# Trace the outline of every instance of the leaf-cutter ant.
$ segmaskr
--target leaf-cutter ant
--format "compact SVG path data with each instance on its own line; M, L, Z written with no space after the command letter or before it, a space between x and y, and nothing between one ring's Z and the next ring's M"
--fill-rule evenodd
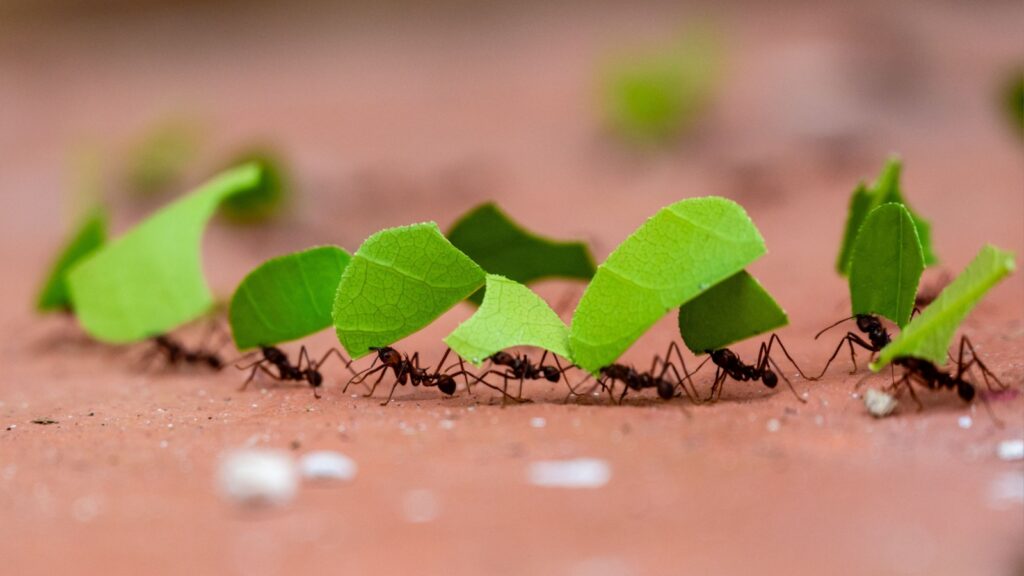
M326 352L320 360L315 362L311 359L305 346L301 346L297 363L292 365L286 353L279 348L272 346L261 346L259 351L262 357L254 362L246 366L238 366L238 370L252 370L240 389L244 390L253 379L258 371L262 371L275 380L305 382L312 386L316 399L321 397L319 390L323 383L323 376L320 370L321 366L333 355L337 356L352 373L351 362L339 350L332 348ZM269 369L268 365L276 367L278 371L277 375Z
M556 355L552 354L554 365L545 364L549 352L545 350L538 364L533 364L527 355L514 355L504 351L500 351L488 357L489 361L496 365L505 367L505 370L491 369L477 376L478 381L492 374L503 378L503 398L502 405L510 397L507 392L509 380L519 380L518 394L514 397L522 402L522 391L524 380L545 380L555 383L563 379L567 369L575 367L571 365L563 368Z
M727 348L704 351L709 355L691 375L695 374L710 359L716 367L715 378L707 402L715 402L720 400L725 381L729 378L738 381L759 381L772 390L777 386L780 376L797 399L804 404L808 401L799 395L783 371L771 357L772 346L777 343L789 361L803 378L810 380L790 355L778 335L772 334L768 341L761 343L756 361L753 365L744 363L735 352Z
M836 348L819 375L809 379L818 380L823 376L842 348L844 344L848 345L853 368L850 373L855 375L857 367L854 344L874 354L879 352L892 341L890 335L878 316L867 314L858 314L841 320L827 327L815 335L815 340L829 330L851 319L856 319L858 329L868 337L867 342L858 334L849 332L841 338Z
M655 354L648 372L639 372L632 366L616 363L601 367L597 385L608 392L610 398L614 401L613 387L615 382L621 382L624 387L616 402L620 405L630 390L639 391L651 388L655 388L659 397L664 400L670 400L675 397L677 385L681 390L683 395L694 404L700 404L695 388L691 391L684 382L689 381L692 389L693 384L677 344L673 342L668 345L664 358ZM677 356L685 376L681 376L679 370L671 359L673 352ZM666 377L669 371L675 376L675 383ZM571 388L570 397L578 394ZM662 369L655 375L660 363Z
M457 387L455 378L463 376L468 391L470 376L480 380L467 371L461 358L458 359L459 370L454 373L442 372L443 366L451 352L450 348L446 351L434 372L419 365L419 352L414 353L411 357L407 354L403 354L391 347L384 347L371 347L370 350L376 352L376 357L370 367L354 375L345 386L343 393L353 383L362 383L370 376L376 373L380 374L374 382L366 396L372 396L376 388L386 375L389 369L394 373L395 381L387 398L381 405L389 404L397 387L401 385L411 384L413 386L436 387L447 396L453 395Z
M200 344L195 348L190 348L182 342L168 334L158 335L152 339L153 346L143 357L144 362L158 356L162 356L168 365L174 366L181 365L202 366L218 371L224 367L225 363L218 353L209 347L209 341L217 330L217 323L211 323L209 329Z

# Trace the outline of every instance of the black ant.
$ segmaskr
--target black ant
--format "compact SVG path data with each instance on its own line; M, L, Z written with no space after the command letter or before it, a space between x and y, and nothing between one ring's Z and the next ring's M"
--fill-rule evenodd
M144 355L143 360L147 360L161 354L165 359L167 364L175 366L181 364L207 367L215 371L221 370L225 363L217 352L212 350L208 346L208 341L217 329L216 323L211 323L208 331L201 344L193 349L171 336L166 334L156 336L152 339L153 347Z
M964 335L960 342L958 356L955 361L956 373L952 374L943 370L930 361L914 357L896 357L891 364L905 368L903 375L890 386L898 396L902 386L906 388L920 411L923 407L912 386L915 382L930 390L955 389L962 401L970 403L977 395L976 386L963 377L972 368L976 366L980 371L987 388L994 392L993 381L1000 391L1008 388L979 358L970 340ZM982 395L982 399L991 415L991 409ZM970 360L965 362L965 354L969 350Z
M609 392L610 398L614 399L612 388L616 381L623 383L624 388L617 401L620 405L630 390L639 391L650 388L655 388L659 397L664 400L671 400L676 394L676 385L680 387L683 393L692 403L699 404L695 388L691 394L684 381L689 380L692 388L693 384L677 344L673 341L667 349L664 359L658 355L654 356L650 369L646 372L639 372L634 367L622 364L614 363L601 368L597 385ZM680 374L674 363L669 359L673 351L677 355L685 375L685 380ZM676 382L671 381L664 376L670 371L674 374ZM660 363L663 367L656 377L655 373ZM575 395L575 390L571 389L570 396Z
M253 379L258 371L262 371L274 379L280 381L288 381L307 382L313 389L314 395L318 400L321 396L319 390L323 383L323 377L319 369L331 355L336 355L351 372L351 361L345 358L336 348L329 349L317 363L312 361L305 346L301 346L297 363L292 365L286 353L279 348L272 346L260 346L260 352L263 357L247 366L238 366L239 370L253 369L239 390L244 390ZM277 375L267 368L268 364L277 368ZM307 368L302 368L304 360Z
M711 350L705 350L708 356L691 375L697 372L710 359L716 367L716 372L712 387L707 401L714 402L720 399L725 381L729 378L739 381L761 381L766 387L773 389L777 386L779 375L783 379L796 398L805 404L807 400L799 395L783 371L771 357L771 348L776 342L789 361L805 379L812 380L805 375L786 349L779 336L773 333L767 342L761 343L757 359L753 365L744 363L735 352L727 348Z
M503 393L503 405L509 396L507 393L508 383L510 379L519 381L519 388L516 398L522 401L522 389L524 380L537 380L544 379L552 383L559 382L563 377L566 370L575 366L563 368L556 355L552 354L555 365L545 364L549 352L545 351L536 365L532 363L527 355L514 355L504 351L500 351L487 358L493 364L506 367L505 371L492 369L477 376L478 381L491 374L502 377L504 381L502 389Z
M849 332L842 338L820 374L810 380L817 380L822 377L845 344L849 346L851 360L853 367L850 373L854 375L857 371L857 367L854 344L874 354L878 353L892 341L890 335L878 316L867 314L858 314L841 320L827 327L815 335L815 340L829 330L848 320L856 319L858 329L868 337L867 342L858 334Z

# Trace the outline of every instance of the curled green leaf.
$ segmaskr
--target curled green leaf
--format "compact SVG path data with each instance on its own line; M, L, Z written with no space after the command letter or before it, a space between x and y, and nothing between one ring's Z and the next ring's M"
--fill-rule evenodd
M481 287L486 274L477 264L456 248L443 236L435 223L430 222L383 230L372 235L360 246L342 275L334 301L333 320L339 340L353 358L365 356L371 347L387 346L421 329Z
M68 284L75 312L83 327L98 340L114 343L134 342L167 332L201 316L213 306L213 298L202 271L200 244L208 220L223 200L254 185L259 179L259 167L246 165L222 173L192 193L164 207L130 231L80 262L68 273Z
M231 300L229 311L229 320L235 344L239 350L281 343L309 335L333 325L331 305L343 272L351 257L345 250L334 246L321 246L271 259L251 271L237 288Z
M679 308L678 320L680 333L686 345L694 354L719 349L788 324L788 318L785 312L755 278L745 271L741 271L707 290Z
M570 331L570 348L574 362L592 373L613 362L639 337L670 310L680 307L704 291L743 269L766 252L763 238L741 206L724 198L707 197L683 200L664 208L642 225L613 252L598 270L585 292L574 315Z
M870 212L879 206L888 203L902 204L908 211L915 226L922 250L925 267L937 264L938 259L932 248L930 223L921 217L912 209L903 196L899 183L902 166L900 159L894 157L889 159L878 179L870 188L860 183L851 198L841 246L836 265L837 271L844 276L849 273L850 263L853 252L853 246L862 225Z
M590 279L596 268L585 242L560 242L535 235L524 229L515 222L495 204L490 202L481 205L462 216L448 233L448 238L453 245L475 261L488 273L497 274L524 284L543 278L552 277ZM472 298L478 305L483 296L479 291Z
M290 190L290 182L283 160L270 150L253 149L238 156L230 165L239 165L245 163L253 163L259 166L261 176L258 185L242 193L234 195L225 200L221 210L224 216L234 222L250 224L266 221L280 214L287 203Z
M960 275L942 290L938 297L918 316L910 321L897 337L881 351L877 360L871 364L872 370L878 371L897 358L904 357L921 358L940 365L946 362L948 349L960 324L988 290L1015 269L1014 254L987 244Z
M486 292L482 305L470 318L461 324L445 339L445 343L461 357L479 367L491 355L499 351L516 346L535 346L568 358L568 328L544 300L524 285L498 275L488 274L486 280Z
M72 310L72 305L67 285L67 273L77 263L97 250L106 242L108 222L106 211L98 206L84 219L52 265L49 273L37 297L36 307L39 311Z
M888 203L873 209L864 222L854 244L850 267L849 282L853 314L878 314L890 319L902 328L909 320L913 309L919 281L924 269L924 259L918 235L909 211L902 204Z

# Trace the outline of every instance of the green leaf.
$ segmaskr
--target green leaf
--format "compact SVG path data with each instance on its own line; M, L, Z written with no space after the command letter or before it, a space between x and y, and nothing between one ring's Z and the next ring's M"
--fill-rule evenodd
M52 265L49 273L37 297L36 307L38 311L71 310L72 305L67 285L67 273L77 263L98 249L106 242L108 223L106 210L98 206L82 221L76 231Z
M259 180L259 168L253 165L246 165L222 173L192 193L164 207L130 231L79 263L68 274L69 287L76 315L85 329L99 340L115 343L139 341L169 331L206 313L214 303L203 274L200 255L201 239L207 222L224 198L253 186Z
M850 268L849 283L853 314L878 314L890 319L902 328L909 320L914 307L919 281L925 266L920 241L910 213L902 204L888 203L874 209L863 223L854 245Z
M353 358L365 357L371 346L386 346L423 328L483 285L485 273L477 264L456 248L443 236L434 222L387 229L373 234L362 244L343 273L334 302L333 319L339 340Z
M877 207L887 203L901 203L909 212L916 228L918 237L921 243L925 266L931 266L937 263L938 259L932 248L931 239L930 223L917 214L906 201L902 193L899 182L902 167L900 159L894 156L888 160L877 181L869 188L862 183L856 188L850 201L847 219L837 262L837 271L844 276L848 274L854 243L861 227L868 214Z
M484 203L458 219L447 235L450 242L480 265L487 272L504 276L515 281L526 284L538 279L552 277L590 279L595 271L595 265L586 244L582 242L559 242L532 234L513 221L495 203ZM483 297L482 292L477 292L472 298L478 305Z
M707 290L680 308L678 318L680 334L688 348L696 354L718 349L788 324L788 316L755 278L745 271L741 271Z
M574 315L570 333L570 348L574 362L592 373L613 362L639 337L670 310L677 308L711 287L743 269L766 252L763 238L741 206L724 198L706 197L680 201L661 210L641 226L617 248L599 268L584 294Z
M261 177L257 186L226 199L221 209L224 216L230 220L238 223L251 224L262 222L281 214L287 202L290 186L284 163L276 154L268 150L254 149L237 156L230 165L235 166L245 163L254 163L261 168Z
M1011 74L1004 90L1004 99L1007 116L1010 121L1015 132L1020 136L1024 137L1024 70L1018 70Z
M198 127L191 122L180 120L170 120L152 128L134 148L129 156L128 183L132 191L139 195L155 195L166 191L181 180L187 168L197 157L200 147L201 136Z
M336 293L343 271L352 257L345 251L335 246L321 246L268 260L250 272L237 288L230 302L229 320L236 345L239 350L275 344L300 338L332 326L331 303Z
M881 351L877 361L871 364L872 370L878 371L896 358L905 357L921 358L939 365L945 364L948 349L960 324L987 291L1015 269L1014 255L987 244L960 275L942 290L938 297L918 316L910 321L897 337Z
M479 367L488 357L499 351L516 346L535 346L568 358L568 328L544 300L524 285L498 275L488 274L486 278L486 294L480 308L467 320L461 324L445 339L445 343L460 356Z

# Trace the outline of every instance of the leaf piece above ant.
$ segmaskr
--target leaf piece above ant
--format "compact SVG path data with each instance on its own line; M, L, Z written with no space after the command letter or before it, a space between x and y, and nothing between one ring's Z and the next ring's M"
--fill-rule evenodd
M746 271L741 271L709 289L689 302L680 307L678 317L679 331L686 345L694 354L701 354L708 350L715 350L786 325L789 320L785 312L755 278Z
M372 235L360 246L343 273L334 299L333 321L339 340L355 360L371 353L371 347L385 347L423 328L481 287L485 279L485 273L475 262L452 245L443 235L434 221L382 230Z
M36 308L41 312L62 310L71 311L72 305L67 285L67 272L80 261L93 253L105 244L108 232L108 218L106 210L99 205L85 217L53 263L47 277L37 297Z
M589 280L595 272L595 263L586 243L578 241L557 241L533 234L515 222L492 201L480 205L459 218L446 235L453 245L475 261L486 271L525 284L539 279L553 277ZM478 305L482 302L484 290L479 290L469 299Z
M568 328L546 302L526 286L502 276L488 274L486 280L486 290L483 302L479 309L445 338L444 342L461 357L478 367L486 360L497 352L517 346L536 346L565 358L569 358L568 341Z
M901 332L889 345L882 349L877 360L871 364L871 369L876 372L898 358L911 357L926 360L938 365L945 363L951 343L960 324L988 290L1015 269L1014 254L986 244L960 275L944 288L937 298L919 315L912 319Z
M849 271L849 285L853 315L875 314L886 317L902 328L909 321L915 305L915 296L925 264L920 241L910 213L904 206L896 203L888 203L873 209L861 226L853 247Z
M331 305L343 272L352 257L347 252L337 246L321 246L270 259L251 271L237 287L230 304L229 319L235 344L241 350L263 345L272 345L300 338L320 331L332 325Z

